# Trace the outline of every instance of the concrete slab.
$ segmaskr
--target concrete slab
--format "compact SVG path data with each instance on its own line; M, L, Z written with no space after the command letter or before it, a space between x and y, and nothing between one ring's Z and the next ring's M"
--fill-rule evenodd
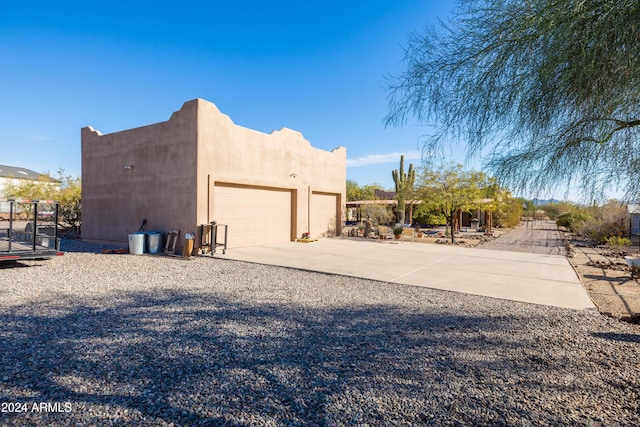
M215 257L315 271L460 292L518 301L583 310L597 310L567 259L562 256L488 250L452 246L405 242L338 239L322 239L317 242L303 244L294 242L252 247L229 249L225 255L217 253Z

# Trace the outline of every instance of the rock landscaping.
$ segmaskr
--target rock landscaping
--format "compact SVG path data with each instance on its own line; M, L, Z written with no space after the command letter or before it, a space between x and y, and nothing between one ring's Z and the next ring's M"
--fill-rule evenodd
M0 425L61 426L218 426L491 425L640 425L640 327L591 312L578 311L402 285L204 257L187 260L157 256L106 255L79 245L76 252L45 262L31 261L0 271L3 287L0 297L0 385Z

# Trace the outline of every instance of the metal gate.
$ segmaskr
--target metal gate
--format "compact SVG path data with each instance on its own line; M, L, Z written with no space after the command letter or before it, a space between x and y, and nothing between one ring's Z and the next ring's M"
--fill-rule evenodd
M0 202L0 262L27 259L47 259L63 254L60 250L60 242L58 236L58 204L53 201L46 201L22 199L9 199Z

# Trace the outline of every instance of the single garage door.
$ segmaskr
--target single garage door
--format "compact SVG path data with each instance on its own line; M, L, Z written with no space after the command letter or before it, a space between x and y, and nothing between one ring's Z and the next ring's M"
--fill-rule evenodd
M292 194L291 190L243 186L228 184L216 184L214 188L213 201L213 219L218 223L228 225L228 248L286 242L291 241L291 230Z
M336 236L336 224L338 204L338 195L330 193L312 192L310 209L311 213L311 228L310 233L312 237L319 237Z

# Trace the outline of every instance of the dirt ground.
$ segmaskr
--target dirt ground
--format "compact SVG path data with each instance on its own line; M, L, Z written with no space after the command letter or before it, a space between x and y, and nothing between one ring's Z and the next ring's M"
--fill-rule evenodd
M635 323L640 323L640 280L631 278L631 273L621 254L612 253L610 249L586 247L575 247L575 255L568 259L579 275L582 282L588 293L600 312L618 319Z
M614 253L611 249L600 247L589 247L584 241L578 240L567 233L559 230L553 221L529 221L506 233L499 238L483 243L479 248L488 249L555 254L568 256L568 260L578 274L583 285L594 303L601 313L618 319L635 323L640 323L640 280L631 278L631 273L623 257L624 253ZM638 254L638 247L629 250L629 255Z

